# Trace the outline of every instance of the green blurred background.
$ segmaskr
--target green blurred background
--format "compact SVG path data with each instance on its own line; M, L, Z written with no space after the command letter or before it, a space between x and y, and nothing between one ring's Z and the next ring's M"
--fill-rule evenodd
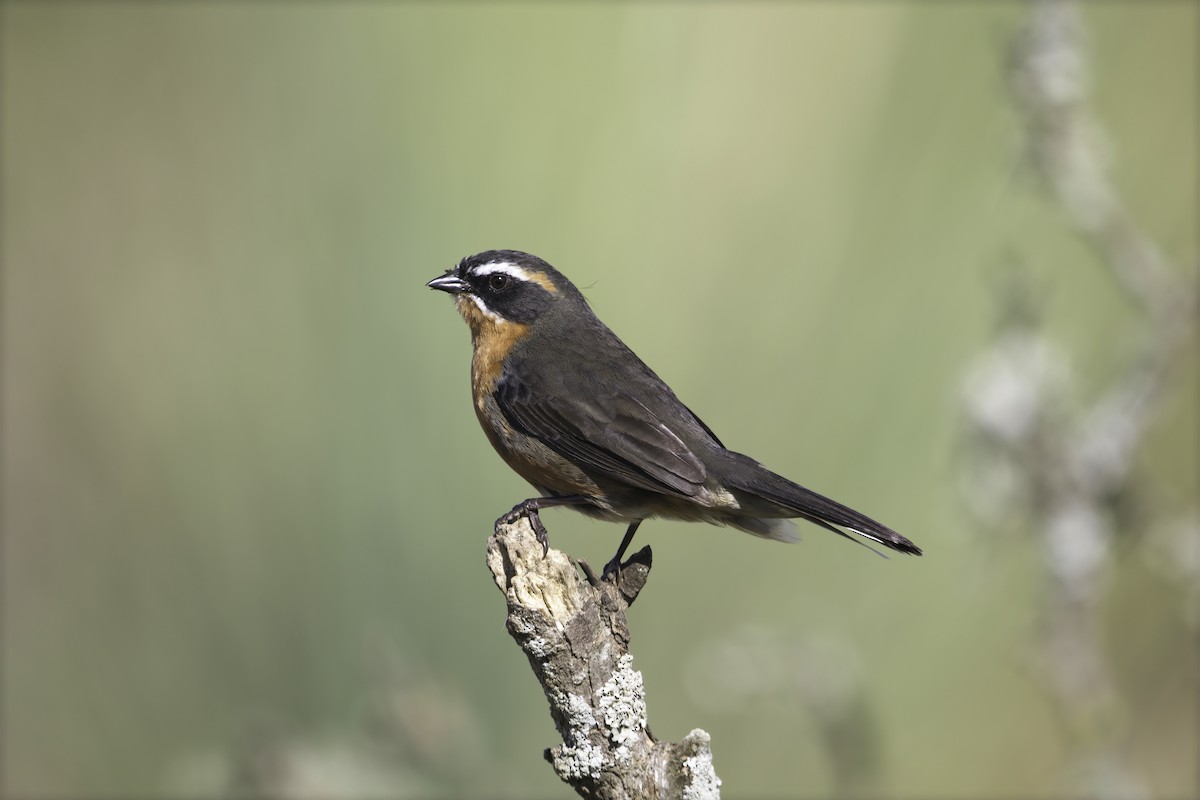
M712 734L716 768L730 797L828 796L853 773L858 794L919 798L1072 797L1068 743L1026 661L1042 595L1040 548L1030 536L987 537L966 515L956 485L960 378L994 326L996 266L1016 252L1046 289L1047 328L1075 357L1083 393L1116 371L1141 325L1061 212L1019 167L1022 129L1004 79L1009 40L1029 8L1020 3L311 4L5 3L2 9L3 325L3 788L10 797L190 797L263 793L280 774L311 796L568 796L540 755L556 738L541 691L504 629L504 605L482 563L491 521L529 491L487 447L468 402L469 335L448 301L422 284L468 253L505 246L541 254L583 287L594 308L736 450L881 518L925 547L926 558L882 560L808 525L801 545L783 546L715 528L654 521L638 537L655 548L655 575L631 615L635 666L644 672L654 733L675 740L696 726ZM1095 109L1129 210L1180 270L1197 265L1197 5L1118 3L1086 6ZM1123 702L1126 757L1152 797L1194 797L1197 790L1195 571L1172 578L1132 535L1113 565L1104 631ZM1189 351L1137 457L1148 503L1182 514L1196 503L1196 349ZM555 510L545 515L555 547L602 564L622 529ZM855 698L842 727L823 725L823 702L841 692Z

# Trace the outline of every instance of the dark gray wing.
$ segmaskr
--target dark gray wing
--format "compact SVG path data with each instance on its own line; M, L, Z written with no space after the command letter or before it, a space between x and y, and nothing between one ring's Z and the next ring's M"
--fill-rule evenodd
M637 375L636 387L644 389L648 379L656 395L643 401L612 381L594 386L583 371L566 385L534 380L515 381L509 374L499 380L494 395L499 408L515 429L532 436L589 473L620 481L647 490L690 497L696 495L707 478L705 465L679 435L689 436L689 431L675 429L695 421L708 437L707 428L653 376Z

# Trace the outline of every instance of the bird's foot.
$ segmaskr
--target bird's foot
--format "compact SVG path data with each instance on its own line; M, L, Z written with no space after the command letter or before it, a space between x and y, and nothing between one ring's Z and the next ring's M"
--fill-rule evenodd
M603 580L610 580L615 585L619 585L620 581L623 557L642 521L639 519L632 522L628 528L615 554L604 567L603 574Z
M547 555L549 547L548 532L544 525L540 520L539 507L535 500L526 500L516 505L508 512L496 520L495 525L497 531L500 526L512 524L522 517L527 518L534 532L536 540L543 546L543 556Z
M603 587L611 587L623 597L626 604L631 606L646 583L652 563L652 553L650 547L646 546L623 562L618 557L614 557L605 565L601 578L596 578L590 569L585 568L585 575L593 588L599 590Z
M614 585L619 584L621 575L622 564L620 554L619 554L606 563L602 572L601 580L612 582Z

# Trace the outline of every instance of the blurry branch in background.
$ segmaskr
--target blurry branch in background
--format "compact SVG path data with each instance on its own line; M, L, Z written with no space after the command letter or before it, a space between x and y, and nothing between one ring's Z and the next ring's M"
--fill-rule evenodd
M584 797L617 800L644 798L718 799L720 782L713 768L709 734L695 729L679 743L657 742L648 730L645 692L641 674L632 668L626 611L646 583L651 563L649 547L634 555L623 568L617 583L598 580L585 564L586 582L567 555L552 549L545 553L525 518L501 528L488 540L487 563L508 604L507 630L526 655L550 705L550 713L563 741L544 753L557 775Z
M1121 754L1125 708L1114 681L1103 640L1103 613L1114 534L1131 526L1126 502L1133 492L1131 475L1138 449L1181 354L1196 313L1196 287L1167 263L1156 244L1135 224L1110 181L1103 138L1087 107L1088 75L1080 4L1066 0L1036 1L1012 48L1009 74L1025 136L1027 164L1096 255L1097 267L1108 273L1142 319L1141 341L1130 359L1089 402L1072 402L1071 359L1039 328L1037 295L1019 273L1002 294L1001 324L992 344L974 360L963 383L963 403L969 426L967 500L983 521L997 528L1014 509L1024 509L1044 548L1045 599L1033 671L1063 725L1076 770L1077 789L1092 797L1140 797L1149 791ZM1194 528L1194 519L1176 528Z

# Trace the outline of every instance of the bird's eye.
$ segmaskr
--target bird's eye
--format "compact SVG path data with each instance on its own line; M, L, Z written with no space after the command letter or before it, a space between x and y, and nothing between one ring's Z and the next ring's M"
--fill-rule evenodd
M488 285L491 290L496 291L504 290L509 282L509 276L503 273L492 273L488 279Z

